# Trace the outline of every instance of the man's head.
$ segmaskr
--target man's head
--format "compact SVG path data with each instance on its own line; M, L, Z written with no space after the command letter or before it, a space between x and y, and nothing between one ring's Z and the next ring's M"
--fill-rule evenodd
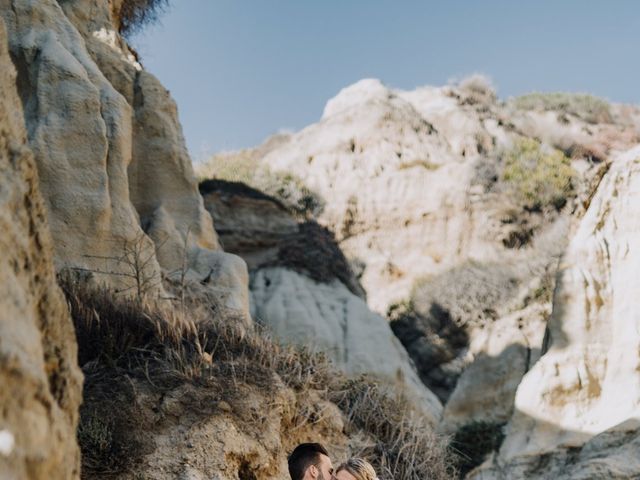
M288 458L288 462L289 472L292 480L332 480L334 477L334 470L327 451L320 443L304 443L297 446Z

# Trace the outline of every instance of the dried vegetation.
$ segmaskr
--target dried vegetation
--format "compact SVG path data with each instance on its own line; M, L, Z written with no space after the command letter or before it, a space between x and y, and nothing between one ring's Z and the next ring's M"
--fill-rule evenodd
M84 399L78 436L82 451L84 478L96 478L135 472L144 456L154 449L150 437L162 425L138 404L139 388L167 394L187 384L199 389L209 401L193 406L193 411L204 416L219 414L218 405L239 403L243 387L250 386L268 398L278 381L296 392L318 392L323 400L335 403L340 409L345 420L345 429L351 437L361 439L351 445L354 452L368 457L381 472L381 479L449 479L454 473L447 444L413 408L403 396L382 387L371 378L348 379L336 371L324 356L273 342L265 332L258 329L248 332L216 306L190 302L182 307L122 297L116 298L109 291L91 288L67 278L60 279L69 303L78 337L80 363L85 375ZM309 417L302 411L294 415L297 419ZM243 464L249 470L257 467Z

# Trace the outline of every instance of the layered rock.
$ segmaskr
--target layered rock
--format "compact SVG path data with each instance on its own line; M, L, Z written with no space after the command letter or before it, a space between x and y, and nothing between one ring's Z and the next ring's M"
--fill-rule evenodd
M640 146L616 157L604 178L562 260L549 328L550 337L548 350L519 385L515 401L516 411L508 426L506 439L495 462L479 473L477 478L502 478L527 472L528 478L546 478L551 470L560 478L630 478L640 474L640 468L626 452L632 451L638 429L640 384L637 373L640 339L637 326L640 321L635 303L636 273L640 265L640 230L638 206L640 191ZM550 470L542 466L542 457L545 465L554 465Z
M0 363L0 476L10 479L79 479L79 453L75 432L81 395L82 378L76 360L77 350L73 328L66 305L56 282L52 259L52 247L43 200L38 189L38 175L32 153L28 148L22 109L16 88L16 73L8 53L5 23L0 19L0 246Z
M54 241L56 266L85 272L122 290L138 290L138 294L158 293L162 276L186 269L191 280L211 279L227 307L244 311L247 319L246 268L240 259L223 253L220 249L210 216L203 207L177 118L175 103L154 76L144 71L117 31L120 4L96 0L56 1L3 0L1 14L7 23L11 55L18 69L18 86L24 108L30 146L34 152Z

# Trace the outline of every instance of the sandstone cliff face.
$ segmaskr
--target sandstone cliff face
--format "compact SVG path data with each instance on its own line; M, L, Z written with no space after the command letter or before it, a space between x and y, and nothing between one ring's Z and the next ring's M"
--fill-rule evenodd
M75 337L68 310L55 280L52 258L52 248L43 201L38 190L38 176L32 153L26 145L27 133L24 128L22 109L15 86L16 73L8 53L5 24L0 20L0 250L0 372L0 477L10 479L79 479L79 454L75 433L81 396L81 375L77 366Z
M529 478L547 478L551 470L558 478L628 478L640 474L637 455L627 455L637 444L640 382L637 374L640 318L636 307L640 236L638 197L640 193L640 146L614 158L611 168L604 178L562 260L549 325L550 349L524 378L518 389L515 402L516 411L508 426L508 435L494 464L478 474L477 478L502 478L502 472L515 476L526 473ZM549 456L553 469L544 468L538 459Z
M188 277L195 281L208 277L228 307L245 312L247 319L246 268L239 258L225 254L220 250L211 219L202 204L177 118L176 107L168 93L151 74L144 71L116 30L119 5L97 0L57 1L3 0L0 13L7 24L11 56L18 69L18 88L24 108L29 143L34 152L54 242L56 267L86 270L99 280L122 290L135 290L133 278L137 269L145 280L141 293L158 292L162 275L175 275L177 270L188 269ZM135 261L122 259L125 252L134 252Z

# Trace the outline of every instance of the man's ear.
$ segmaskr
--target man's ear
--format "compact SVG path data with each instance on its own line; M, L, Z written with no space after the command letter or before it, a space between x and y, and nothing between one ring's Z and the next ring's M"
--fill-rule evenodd
M318 468L314 465L312 463L309 468L309 473L311 477L311 478L315 479L318 478L318 474L319 472Z

